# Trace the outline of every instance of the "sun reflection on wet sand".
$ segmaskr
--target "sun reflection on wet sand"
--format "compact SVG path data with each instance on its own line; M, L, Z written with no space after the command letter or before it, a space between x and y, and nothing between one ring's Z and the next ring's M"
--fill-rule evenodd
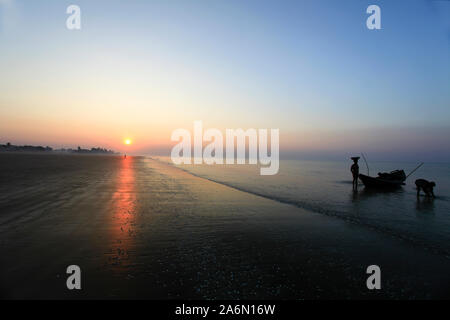
M134 157L128 157L117 160L120 161L115 191L112 197L112 218L110 227L111 229L111 243L108 255L108 265L113 267L113 270L117 273L126 273L132 265L131 257L134 245L136 214L136 199L135 173L134 169L135 161Z

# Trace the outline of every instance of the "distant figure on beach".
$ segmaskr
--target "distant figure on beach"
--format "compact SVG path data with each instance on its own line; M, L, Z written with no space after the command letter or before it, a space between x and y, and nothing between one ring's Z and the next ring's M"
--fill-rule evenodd
M352 187L353 185L353 190L357 190L358 184L359 169L358 160L361 158L359 157L354 157L350 158L354 161L350 169L353 176L353 180Z
M125 160L127 157L126 153L124 156Z
M415 182L415 184L417 188L417 197L419 197L420 191L423 190L427 197L431 197L435 198L434 191L433 193L433 189L436 185L435 182L432 181L430 182L424 179L417 179Z

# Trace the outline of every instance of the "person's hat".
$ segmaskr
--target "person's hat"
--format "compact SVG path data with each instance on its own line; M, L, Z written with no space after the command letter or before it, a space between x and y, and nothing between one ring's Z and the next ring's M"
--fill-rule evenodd
M357 161L361 158L359 157L352 157L350 158L354 161Z

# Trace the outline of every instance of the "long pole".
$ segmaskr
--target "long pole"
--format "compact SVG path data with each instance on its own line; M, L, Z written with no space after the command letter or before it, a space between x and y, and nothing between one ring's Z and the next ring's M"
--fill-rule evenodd
M366 159L363 153L361 153L362 156L365 162L367 169L367 175L370 176L369 169L369 167Z
M405 180L413 173L423 165L424 163L423 162L419 165L412 171L406 176Z

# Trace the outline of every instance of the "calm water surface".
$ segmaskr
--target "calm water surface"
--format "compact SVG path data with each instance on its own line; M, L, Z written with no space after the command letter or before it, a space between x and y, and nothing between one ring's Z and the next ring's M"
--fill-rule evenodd
M312 211L346 220L411 242L445 255L450 255L450 164L440 163L426 163L408 179L405 186L393 192L376 192L367 190L361 183L357 192L352 191L350 168L351 162L309 161L288 160L281 161L279 174L272 176L260 176L258 166L242 165L221 166L213 165L180 166L186 170L196 175L281 202L286 202ZM403 163L375 162L369 163L371 175L396 169L404 169L407 174L416 167L418 163ZM414 181L419 178L435 181L437 185L435 189L436 199L430 200L422 196L417 200ZM364 164L360 164L360 173L367 173Z

